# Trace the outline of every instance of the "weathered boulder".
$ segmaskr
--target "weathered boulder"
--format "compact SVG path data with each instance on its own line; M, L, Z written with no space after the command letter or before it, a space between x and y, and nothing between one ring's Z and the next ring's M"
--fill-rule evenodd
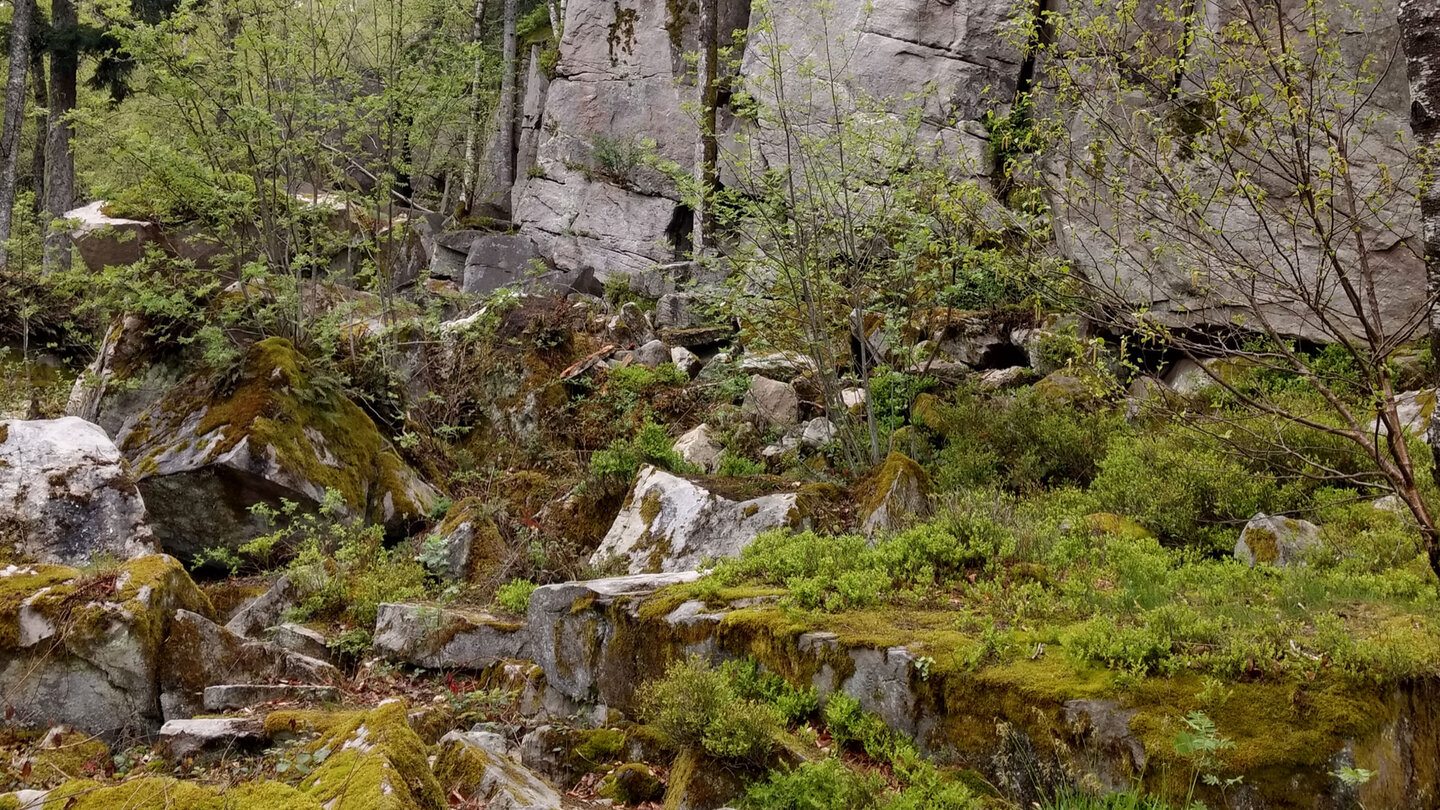
M191 718L205 709L205 694L207 687L235 684L272 684L290 682L331 686L343 680L340 672L328 663L284 649L275 644L242 637L196 613L184 609L176 611L160 658L159 671L160 702L166 720Z
M838 428L827 417L818 417L806 423L800 437L801 443L810 448L817 449L826 445L835 439L838 434Z
M633 302L627 302L621 306L616 315L612 317L607 326L609 340L619 346L639 346L656 339L649 317Z
M590 561L597 567L621 560L629 573L692 571L705 560L736 556L763 531L795 524L799 518L798 497L794 492L767 495L742 501L730 500L691 481L647 465L641 470L625 504Z
M130 265L144 256L145 246L159 240L159 227L151 222L112 216L106 213L106 201L96 201L67 212L62 217L72 225L71 234L76 249L87 268L93 273L102 272L106 267Z
M270 338L251 347L236 381L216 383L203 375L191 379L148 408L118 442L130 460L151 515L156 536L165 550L186 558L211 547L236 547L270 530L264 519L250 511L256 503L278 508L284 498L315 509L331 490L339 495L338 517L364 519L402 532L425 515L439 495L404 463L369 418L352 400L315 378L308 362L286 339Z
M787 427L797 424L799 413L799 398L794 386L758 375L752 377L750 387L744 398L744 409L754 417L763 427Z
M634 352L634 361L640 365L650 368L654 368L670 361L670 351L662 341L658 339L653 339L636 348Z
M1321 544L1320 529L1316 524L1295 518L1257 513L1244 527L1234 549L1234 557L1252 568L1257 562L1282 567L1304 564L1306 554Z
M911 519L929 515L932 509L928 474L918 464L901 453L892 451L876 471L861 484L860 510L862 530L867 534L898 529Z
M547 262L529 236L519 234L483 233L472 240L465 262L462 290L466 294L487 295L503 287L513 287L535 292L545 292L598 294L604 290L589 270L559 270Z
M159 551L150 527L146 506L119 450L100 427L72 416L59 419L0 422L0 555L47 564L83 565L102 557L127 560Z
M0 567L0 693L15 723L50 725L60 722L112 740L128 733L151 733L161 725L160 662L167 653L173 614L181 610L208 614L212 607L176 559L162 554L134 559L113 569L87 574L71 568L41 565Z
M1402 392L1395 396L1397 416L1401 424L1402 431L1414 436L1424 436L1436 411L1437 389L1425 389ZM1370 431L1388 435L1388 429L1378 417L1370 422Z
M302 596L300 589L295 585L289 577L280 576L268 590L251 600L232 615L225 625L226 629L237 635L253 638L260 638L266 630L281 623L286 613L298 604Z
M297 653L318 660L331 663L332 651L325 636L317 631L299 624L286 622L273 627L269 634L271 642L282 649Z
M487 810L557 810L562 806L560 794L537 775L509 757L501 738L492 734L452 731L441 739L434 769L437 779L448 796L453 792L473 801L479 800Z
M456 668L480 670L501 661L528 658L530 641L523 622L504 619L484 612L451 607L439 608L421 605L384 603L379 606L373 644L374 650L387 658L426 668Z
M250 709L270 703L277 702L308 704L337 703L340 699L340 693L337 687L309 684L270 683L266 684L223 684L208 686L203 690L201 705L205 712L216 713Z
M703 325L705 321L697 309L702 298L694 293L671 292L660 297L656 304L654 318L657 329L685 329Z
M670 361L683 373L688 377L693 379L699 374L703 367L703 361L693 352L686 347L677 345L670 348Z
M403 810L443 810L448 806L445 795L430 768L425 744L409 725L407 705L402 701L391 699L366 712L339 713L314 725L322 733L303 747L312 754L324 750L330 754L317 768L300 782L299 789L330 810L361 810L372 808ZM266 731L289 732L301 720L288 712L274 712L266 717Z
M440 524L423 542L419 558L431 571L450 580L462 582L480 580L492 575L503 560L506 550L506 545L493 518L486 512L484 503L475 498L467 498L453 504Z
M1036 377L1035 370L1022 366L1013 366L1008 368L988 370L980 373L976 379L976 386L983 391L1001 391L1019 387L1033 381Z
M671 448L687 462L709 473L714 473L718 467L722 448L712 438L709 425L702 423L681 436Z
M811 357L797 352L773 352L764 354L744 355L740 361L740 370L745 373L769 377L773 379L787 379L816 370L816 363Z

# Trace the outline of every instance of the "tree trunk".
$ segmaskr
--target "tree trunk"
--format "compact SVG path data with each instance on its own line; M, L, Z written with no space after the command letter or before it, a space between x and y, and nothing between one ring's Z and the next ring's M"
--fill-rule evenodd
M16 0L13 11L8 66L8 77L5 94L3 122L0 126L0 266L5 266L7 259L6 243L11 237L13 211L17 190L19 143L26 105L26 81L30 58L30 38L35 4L34 0Z
M483 32L483 23L487 8L487 0L477 0L473 18L470 42L476 53L473 59L470 89L471 97L470 114L466 132L459 203L461 208L468 211L473 204L478 184L478 141L481 122L482 74L482 59L479 50Z
M49 116L46 149L45 215L47 228L44 261L45 273L68 268L71 256L71 240L67 229L54 227L54 223L72 208L74 203L74 165L71 147L73 132L70 115L77 103L78 51L63 44L52 50L50 60ZM78 24L78 12L73 0L54 0L52 7L52 28L64 43L66 34L72 33Z
M1398 13L1399 30L1406 59L1411 98L1411 127L1423 160L1428 163L1428 169L1421 172L1419 191L1430 315L1430 341L1432 352L1440 351L1440 178L1435 175L1440 166L1440 0L1401 0ZM1428 438L1436 457L1440 459L1440 420L1432 419ZM1440 549L1431 548L1432 567L1440 561ZM1440 363L1436 363L1435 385L1440 385ZM1440 463L1433 474L1440 483ZM1434 540L1427 536L1427 542L1434 546Z
M33 202L33 213L38 214L43 210L44 204L45 176L46 165L45 156L46 143L48 138L48 88L43 49L32 48L30 71L33 88L35 136L32 158L31 181L34 193Z
M517 114L517 45L516 28L517 0L505 0L502 58L502 76L497 120L499 125L497 144L497 157L494 163L498 172L494 183L504 200L501 207L508 211L509 189L515 179L515 129Z
M699 0L698 35L700 40L696 79L700 113L694 172L697 189L692 241L694 255L698 258L709 249L712 236L713 217L711 213L711 199L717 187L717 173L718 147L716 134L717 126L717 75L718 47L717 0Z

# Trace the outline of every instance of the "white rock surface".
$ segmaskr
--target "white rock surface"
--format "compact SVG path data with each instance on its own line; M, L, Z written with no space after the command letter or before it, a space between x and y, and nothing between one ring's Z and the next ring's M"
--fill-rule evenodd
M71 416L58 419L0 422L0 525L6 528L5 534L14 538L16 555L43 563L84 565L100 557L128 559L158 552L145 504L118 448L99 426Z
M729 500L685 479L650 466L642 468L625 505L590 561L598 567L618 558L630 573L691 571L707 559L735 557L761 532L792 524L797 517L797 496L793 493L772 494L744 501Z
M684 460L701 468L708 473L714 473L718 467L722 448L711 438L709 425L702 423L679 438L672 447Z
M1250 519L1242 531L1234 550L1234 557L1252 567L1259 563L1287 567L1293 565L1303 565L1305 554L1321 544L1320 529L1317 525L1303 520L1277 515L1258 513Z

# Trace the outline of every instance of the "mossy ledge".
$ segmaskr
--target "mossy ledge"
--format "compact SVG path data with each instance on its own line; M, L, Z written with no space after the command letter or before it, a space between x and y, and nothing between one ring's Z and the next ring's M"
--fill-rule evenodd
M976 770L1021 795L1101 772L1110 783L1137 784L1164 794L1176 794L1188 782L1191 763L1176 753L1174 741L1188 712L1205 711L1235 746L1221 756L1225 775L1243 775L1246 788L1270 808L1312 807L1314 796L1337 794L1333 770L1348 762L1379 774L1360 793L1367 806L1421 806L1440 792L1440 768L1411 764L1440 762L1440 682L1433 678L1387 686L1363 685L1326 676L1306 683L1259 681L1229 683L1223 700L1208 696L1199 674L1137 678L1075 660L1055 641L1034 656L998 663L976 663L982 639L956 629L953 612L891 609L828 614L802 612L780 605L773 589L716 588L705 583L673 586L642 598L596 599L557 620L556 631L609 626L549 664L563 675L583 667L595 675L586 698L629 712L635 710L635 687L665 671L670 662L697 651L717 658L752 657L795 684L850 693L893 728L914 738L924 751L947 764ZM691 601L703 603L711 620L672 621L666 618ZM1025 763L999 755L1023 750Z

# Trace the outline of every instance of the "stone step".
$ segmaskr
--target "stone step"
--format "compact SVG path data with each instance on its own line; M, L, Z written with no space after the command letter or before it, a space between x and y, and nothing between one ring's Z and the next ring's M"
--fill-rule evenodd
M305 703L337 703L340 699L340 693L337 687L318 685L274 684L225 684L205 687L203 694L203 707L206 712L221 712L247 708L278 701Z
M161 754L168 760L174 762L205 753L229 753L242 748L258 747L264 742L263 721L257 717L228 717L220 718L179 719L166 722L160 730L157 742Z

